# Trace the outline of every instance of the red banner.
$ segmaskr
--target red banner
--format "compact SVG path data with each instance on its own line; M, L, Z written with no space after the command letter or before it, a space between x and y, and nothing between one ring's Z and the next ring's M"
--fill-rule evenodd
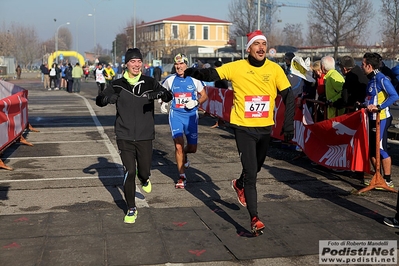
M329 168L366 172L370 171L367 123L367 116L365 110L363 109L353 113L343 115L330 119L315 123L314 124L305 103L303 106L303 112L297 112L295 119L295 136L293 140L301 147L303 151L312 161Z
M370 172L368 141L367 122L367 116L364 110L359 111L316 123L313 123L312 119L305 103L302 109L296 108L294 123L295 133L293 141L297 143L311 160L326 167L345 170ZM205 87L209 98L201 107L205 111L226 121L229 122L230 118L230 113L233 101L233 90L222 89L211 87ZM278 96L275 101L274 119L275 123L273 127L271 137L279 139L284 139L280 134L282 130L284 119L285 107L280 96Z
M12 84L0 80L0 91L1 91L0 95L5 98L0 98L0 152L21 135L28 125L28 91L21 88Z

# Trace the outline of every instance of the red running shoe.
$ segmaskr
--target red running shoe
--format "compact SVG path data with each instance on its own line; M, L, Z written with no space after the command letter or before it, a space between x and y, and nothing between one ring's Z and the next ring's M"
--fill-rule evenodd
M252 218L251 225L251 231L254 236L258 236L262 234L263 234L263 230L265 227L265 225L260 221L258 217L257 218L256 216Z
M185 178L181 176L180 177L180 178L176 184L175 183L175 188L178 189L184 189L186 185L186 178Z
M247 206L245 197L244 192L244 188L241 189L236 186L236 184L237 180L235 179L233 180L232 181L232 187L235 191L237 194L238 202L244 207L246 207Z

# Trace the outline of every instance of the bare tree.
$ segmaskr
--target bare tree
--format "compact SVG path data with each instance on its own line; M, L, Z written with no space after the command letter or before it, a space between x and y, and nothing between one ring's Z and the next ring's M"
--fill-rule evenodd
M355 42L361 38L361 36L365 34L366 27L372 13L372 5L370 0L311 0L310 5L310 15L319 25L324 38L330 44L334 47L334 57L338 58L338 47L349 41Z
M120 61L122 56L124 55L127 49L128 45L127 39L127 35L124 33L118 33L112 46L112 51L113 55L115 52L116 61ZM122 63L124 63L123 61Z
M30 68L34 61L41 58L41 51L39 41L36 32L35 28L32 26L23 26L16 24L12 24L10 28L10 34L12 34L15 40L15 45L14 56L16 59L18 64L26 68Z
M0 31L0 55L2 56L6 56L10 57L14 56L15 48L15 39L13 35L8 30L6 31Z
M311 20L313 21L308 21L308 31L306 39L307 41L306 40L307 45L312 46L321 46L326 44L327 42L324 38L323 30L320 24Z
M303 29L303 25L300 23L296 23L298 24L286 24L284 28L283 29L283 36L284 40L283 44L286 45L298 47L299 46L303 46L304 44L304 40L302 34Z
M72 44L73 40L72 35L69 29L65 27L61 27L59 30L58 35L58 46L59 50L72 50Z
M384 53L383 57L389 59L395 59L399 43L399 0L381 0L382 4L380 10L381 13L385 15L381 17L381 25L382 25L381 29L383 29L382 35L384 40Z
M259 27L265 34L269 35L271 31L273 25L273 21L272 17L277 9L277 5L275 0L238 0L233 0L229 5L229 16L230 20L234 25L231 36L235 37L244 36L250 32L255 31L258 27L258 1L259 1L260 5L260 20Z

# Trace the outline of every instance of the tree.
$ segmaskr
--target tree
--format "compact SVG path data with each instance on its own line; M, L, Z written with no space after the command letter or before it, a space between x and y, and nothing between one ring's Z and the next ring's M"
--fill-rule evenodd
M40 55L41 50L39 41L36 32L35 28L32 26L22 26L18 24L12 24L10 28L10 33L13 37L15 41L14 44L14 49L13 54L16 59L18 64L26 68L30 68L35 60L41 58L41 53Z
M234 27L231 34L233 37L246 36L248 33L258 29L258 1L260 1L260 18L259 29L267 35L269 35L271 31L273 25L273 21L272 17L277 9L276 0L268 0L264 1L258 0L233 0L229 5L229 16L230 20L234 25Z
M116 53L115 54L114 56L116 59L116 61L123 63L125 62L121 62L121 58L125 53L127 49L128 44L127 41L127 35L124 33L120 33L116 36L115 40L112 45L112 54Z
M0 31L0 55L3 56L12 57L14 56L15 48L15 39L13 35L8 30L6 31Z
M321 46L326 44L327 42L324 38L323 30L320 24L316 23L313 23L313 21L308 21L308 31L306 41L307 45L312 46Z
M311 0L310 5L309 17L310 17L316 22L313 24L318 24L325 40L334 47L334 58L338 58L338 47L348 42L355 42L361 39L362 36L366 34L365 29L366 31L367 24L370 19L370 14L372 14L372 5L370 0Z
M58 32L58 50L72 50L72 44L73 40L72 35L69 29L65 27L61 27Z
M398 47L399 43L399 0L382 0L382 4L380 10L381 13L385 15L381 17L381 25L382 25L381 29L383 29L382 34L384 41L384 53L383 57L389 59L395 59L396 57Z
M282 44L296 47L305 45L304 44L304 40L302 34L303 29L303 25L300 23L296 24L286 24L284 28L283 29L283 36L284 40Z

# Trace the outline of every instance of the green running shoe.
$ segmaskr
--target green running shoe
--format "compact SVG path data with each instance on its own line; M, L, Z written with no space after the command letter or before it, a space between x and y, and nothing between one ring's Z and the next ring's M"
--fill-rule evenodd
M149 179L148 179L146 183L142 185L142 190L143 188L144 192L149 193L152 191L152 185Z
M137 217L138 212L136 207L134 208L130 208L127 212L126 216L124 218L124 222L127 223L131 224L135 223L135 221Z

